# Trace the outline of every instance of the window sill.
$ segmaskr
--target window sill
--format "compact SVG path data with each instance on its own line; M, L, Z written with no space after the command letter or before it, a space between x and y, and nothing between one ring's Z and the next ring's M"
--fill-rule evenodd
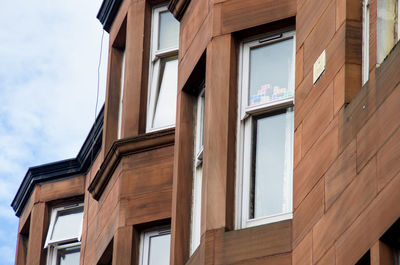
M171 125L170 125L162 127L152 128L146 129L146 134L148 134L161 131L166 130L173 129L175 128L175 124Z
M290 220L293 218L293 214L291 213L286 213L282 214L276 215L271 216L258 218L246 221L243 221L240 227L238 226L237 230L242 229L253 227L270 224L288 220Z

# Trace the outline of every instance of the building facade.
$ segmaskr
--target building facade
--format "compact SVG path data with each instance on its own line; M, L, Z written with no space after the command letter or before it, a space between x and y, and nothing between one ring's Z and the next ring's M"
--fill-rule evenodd
M76 159L61 161L29 169L11 205L20 219L16 258L16 265L75 264L136 264L140 265L229 264L288 264L385 265L400 264L400 75L400 0L199 0L105 0L97 16L110 36L106 103Z

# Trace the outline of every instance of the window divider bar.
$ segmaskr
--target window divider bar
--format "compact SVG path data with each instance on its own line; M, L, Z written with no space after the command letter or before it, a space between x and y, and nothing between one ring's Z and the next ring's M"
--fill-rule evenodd
M260 113L271 112L275 110L280 109L285 107L289 107L293 106L294 97L291 97L277 101L274 101L266 104L249 107L246 108L242 120L246 119L249 115L252 115Z
M259 38L259 43L263 43L269 41L275 40L281 38L282 38L283 34L281 32L280 34L276 34L271 36L260 39Z

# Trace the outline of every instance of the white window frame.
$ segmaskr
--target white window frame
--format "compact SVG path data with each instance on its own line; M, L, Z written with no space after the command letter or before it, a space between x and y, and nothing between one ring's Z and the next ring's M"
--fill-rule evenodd
M74 203L76 204L71 204L60 206L54 207L51 212L50 219L49 228L47 234L45 243L44 248L48 248L47 259L47 265L56 265L57 259L57 254L59 250L64 249L69 247L80 246L81 244L82 227L84 207L84 203ZM78 208L82 208L82 220L79 227L77 236L73 236L59 239L51 240L51 236L53 232L57 217L61 212L65 211L69 211Z
M178 40L178 46L167 49L158 50L157 46L159 39L159 20L161 12L169 12L166 4L162 4L164 5L154 7L152 11L151 35L150 52L150 60L149 79L147 107L146 132L150 132L175 127L175 123L168 126L160 127L152 127L152 125L155 113L155 107L157 100L156 96L159 82L161 60L173 56L178 56L179 42Z
M203 157L204 137L204 109L201 108L206 106L205 105L205 89L203 85L203 88L199 95L197 99L196 114L196 124L195 155L196 162L195 164L196 168L199 164L202 164ZM203 132L201 132L201 126L203 126ZM199 135L202 135L203 139L200 138ZM203 123L203 125L200 124Z
M150 238L153 237L166 235L171 234L171 230L170 226L163 226L165 227L161 227L149 229L142 232L140 236L139 260L139 265L148 265L149 260L150 242Z
M364 85L369 79L369 36L370 28L369 24L370 18L370 5L369 0L363 0L363 25L362 52L363 59L362 66L362 85Z
M57 255L59 251L67 248L74 247L80 247L81 243L80 242L76 242L74 243L65 244L59 245L50 245L48 249L48 252L47 265L57 265Z
M125 50L123 50L122 53L121 71L120 90L119 113L118 111L118 131L117 136L118 134L118 139L121 139L122 137L122 123L123 103L124 95L125 77L125 73L126 55Z
M400 41L400 0L398 0L397 3L397 41Z
M204 139L204 124L205 90L203 85L203 88L199 95L197 99L196 110L196 122L194 148L194 153L192 193L191 221L191 230L190 251L190 255L193 254L200 244L201 232L201 218L202 196L202 180L203 158L203 149L204 143L201 137ZM203 125L203 132L201 131Z
M237 159L236 196L236 205L235 228L240 229L290 219L293 217L292 211L293 187L293 163L291 166L291 176L289 186L288 199L291 211L281 214L253 219L249 219L249 205L251 168L250 164L251 160L252 144L252 118L254 115L267 113L282 109L290 108L294 106L294 96L279 100L253 106L247 107L249 94L248 88L249 74L245 69L249 69L249 64L250 48L259 47L293 38L293 62L291 72L292 77L289 81L289 86L293 91L294 95L295 59L296 46L295 31L287 29L276 33L262 36L257 36L243 41L240 46L239 69L239 101L238 130Z
M51 244L56 244L54 243L60 244L73 241L79 241L81 240L82 228L82 221L79 228L79 232L77 237L72 237L66 238L59 240L51 240L51 235L53 231L55 225L56 217L57 217L59 212L66 211L76 208L83 208L83 203L76 203L78 204L74 204L56 207L52 209L50 222L48 231L44 247L45 248Z

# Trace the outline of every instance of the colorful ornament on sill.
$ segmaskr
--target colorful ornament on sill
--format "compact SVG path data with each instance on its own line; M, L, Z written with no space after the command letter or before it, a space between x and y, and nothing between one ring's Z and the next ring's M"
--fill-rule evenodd
M257 91L257 92L249 97L249 106L263 104L290 97L293 95L291 89L283 88L278 87L280 86L273 86L273 87L269 84L263 84Z

